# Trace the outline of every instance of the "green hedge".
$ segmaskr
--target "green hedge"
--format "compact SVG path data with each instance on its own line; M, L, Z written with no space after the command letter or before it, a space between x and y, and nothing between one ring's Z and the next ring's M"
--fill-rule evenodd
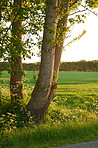
M74 62L62 62L60 66L60 71L93 71L98 72L98 60L88 61L80 60L82 61ZM23 63L23 69L29 71L35 71L33 70L38 71L39 71L40 63L39 62L37 63ZM0 69L3 70L8 70L9 68L9 66L7 62L0 62Z

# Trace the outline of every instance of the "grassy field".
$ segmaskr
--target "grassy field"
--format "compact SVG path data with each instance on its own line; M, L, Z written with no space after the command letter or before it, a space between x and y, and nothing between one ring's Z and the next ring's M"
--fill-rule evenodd
M39 125L35 125L31 123L27 126L22 127L24 128L15 128L15 130L8 130L8 126L10 126L11 122L7 122L7 124L3 130L1 130L1 135L0 148L34 148L47 148L53 145L66 145L70 143L75 143L85 141L95 140L98 139L98 126L97 121L98 99L98 72L65 72L61 71L63 72L59 72L58 85L58 87L56 91L56 95L57 95L53 100L42 123ZM31 93L34 87L34 85L38 75L38 72L35 72L27 71L26 74L23 79L24 88L24 92L25 104L29 101ZM0 79L1 87L1 97L3 104L6 104L10 102L9 84L9 80L10 76L6 71L3 71ZM0 115L2 119L4 112L4 111L2 107L0 109ZM12 119L12 115L8 115L11 117ZM0 121L4 122L3 120Z

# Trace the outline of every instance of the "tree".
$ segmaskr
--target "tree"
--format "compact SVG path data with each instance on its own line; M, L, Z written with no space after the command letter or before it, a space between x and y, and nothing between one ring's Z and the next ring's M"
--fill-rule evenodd
M33 92L32 91L31 99L28 104L27 103L26 109L30 111L31 115L33 115L35 121L38 122L42 119L46 112L48 107L50 104L54 96L55 90L57 87L57 79L60 63L61 56L64 42L65 36L66 33L68 28L67 27L68 16L69 6L69 0L63 1L59 1L58 4L59 12L63 12L61 17L61 13L57 16L59 16L58 20L56 15L57 7L57 1L49 0L47 3L48 10L46 12L46 16L44 28L43 42L42 45L41 64L40 69L39 76ZM57 27L56 24L56 19L57 21Z
M61 55L63 47L64 39L66 38L64 38L67 26L68 13L67 12L69 8L69 1L60 4L63 11L64 8L65 10L65 11L62 18L58 21L57 26L57 28L54 23L54 27L52 21L55 23L57 18L56 14L56 4L54 7L53 1L47 1L48 10L46 13L45 31L44 34L43 38L44 38L42 46L42 57L41 55L42 60L40 70L39 76L34 91L32 92L32 96L30 102L26 105L27 110L30 110L31 114L34 115L36 121L39 122L42 118L46 112L48 107L50 104L52 99L53 99L56 87L57 87L57 79L59 68ZM48 30L46 29L47 25L48 23L48 28L52 28L54 32L51 33L50 30ZM46 39L49 41L53 41L49 43L44 40ZM52 16L50 21L50 15ZM62 30L65 29L65 31ZM50 53L50 51L51 52L51 56ZM49 22L46 21L48 20ZM59 42L60 44L57 43ZM55 6L55 10L54 8ZM54 20L55 18L55 22ZM54 50L52 51L50 50ZM55 43L57 44L54 44Z
M21 39L21 35L24 31L24 28L22 31L21 22L24 21L25 23L26 19L25 19L27 16L27 21L29 21L29 18L32 18L30 14L32 10L34 10L34 6L38 6L36 8L36 13L34 12L32 21L34 21L34 15L35 17L35 21L37 15L40 11L40 7L41 3L42 5L46 6L45 18L44 31L42 44L41 55L41 62L39 74L35 87L31 95L31 98L29 102L26 106L27 111L31 111L30 112L33 117L34 121L38 123L42 119L46 112L48 107L50 104L52 99L53 99L57 85L57 79L59 68L60 62L65 36L69 29L67 26L68 17L69 13L75 11L77 7L81 4L81 0L73 0L75 1L67 0L47 0L45 5L44 0L36 3L32 0L27 1L23 0L24 4L22 7L22 1L20 2L15 0L15 3L19 5L12 6L14 5L11 5L12 10L9 15L13 14L13 11L18 13L16 9L18 6L19 8L19 13L21 10L22 14L23 15L17 15L18 19L15 18L15 22L12 23L12 34L10 43L14 43L13 44L8 52L11 56L11 67L12 77L15 76L13 81L13 78L12 80L12 84L15 81L14 85L17 81L17 75L16 70L18 70L19 74L20 88L22 88L22 76L21 63L21 55L27 55L24 53L27 53L23 45L30 45L27 40L26 44L23 44ZM30 34L32 31L33 33L38 35L37 32L41 28L38 22L36 20L36 22L32 27L32 23L30 21L30 25L33 29L30 30ZM75 22L80 23L83 19L79 16L81 15L76 15L77 19L70 18L69 20L71 25L75 23ZM91 6L94 7L97 2L91 3L91 1L86 0L86 3ZM17 28L20 23L20 27L15 31L15 27L16 23L17 24ZM2 53L4 53L3 50L5 48L2 42L4 41L1 42L2 46ZM14 51L14 46L17 50L14 53L10 51ZM18 93L18 100L22 95ZM20 89L16 88L15 93ZM13 62L14 57L16 57L14 63ZM16 56L18 52L19 56ZM16 64L20 62L20 65ZM15 68L17 69L13 69L13 65ZM36 4L32 6L31 8L32 4ZM14 89L12 92L13 92L14 95ZM6 18L8 17L6 14ZM19 39L18 41L15 39ZM76 11L74 14L77 13ZM84 15L81 16L84 17ZM5 17L2 18L5 19ZM16 48L19 47L18 49ZM14 76L13 74L14 71Z
M10 67L9 71L11 75L10 82L10 87L11 101L18 101L23 99L23 94L22 77L24 73L23 74L22 65L22 56L25 60L26 55L27 57L31 57L28 55L32 53L31 50L32 45L36 45L35 44L32 38L28 37L31 36L36 35L37 38L39 36L38 31L41 31L43 22L43 14L36 11L44 11L44 7L42 4L40 7L40 1L36 2L34 1L36 0L31 0L27 1L23 0L14 0L10 1L8 0L4 0L0 2L0 14L1 14L1 10L3 12L1 17L1 15L0 16L1 24L0 33L1 31L0 50L0 58L3 58L4 60L8 60ZM25 35L24 37L25 37L24 41L22 40L22 36Z
M57 21L57 28L56 25L52 22L56 22L57 17L55 13L57 11L56 8L57 7L56 3L57 1L49 0L47 0L47 5L48 9L46 12L45 24L44 29L43 41L42 45L41 62L40 70L38 79L33 92L32 91L31 99L28 104L27 103L26 109L30 111L31 115L33 115L35 121L38 122L42 119L45 114L50 103L53 98L55 93L55 89L57 88L57 79L60 63L61 56L64 42L66 33L68 30L67 23L70 10L77 8L78 5L80 5L81 1L77 0L73 1L65 0L67 1L60 0L62 1L58 1L58 5L59 11L60 12L58 20ZM79 23L83 20L78 16L77 15L78 19L77 23ZM51 41L50 43L49 45L49 41ZM52 32L50 31L53 30ZM55 10L54 8L55 6ZM50 19L51 17L51 21Z
M68 13L69 5L69 1L65 1L65 2L54 0L56 1L51 0L47 0L47 8L44 28L44 32L42 45L41 62L40 70L38 79L33 92L32 91L31 99L28 104L27 103L26 109L30 111L31 115L33 115L35 121L38 122L42 119L46 112L48 107L50 104L52 99L53 99L56 87L57 87L57 79L56 79L58 74L60 62L61 55L64 41L64 38L67 26ZM61 18L59 19L58 19L56 11L57 11L57 6L58 6L64 11L63 13L63 17L59 16ZM62 30L66 29L65 30L65 31ZM58 44L59 43L61 44Z
M11 34L12 34L10 50L11 62L11 71L10 86L11 101L22 99L23 99L23 93L22 78L22 60L21 53L22 47L21 43L22 37L22 33L20 29L22 28L22 23L21 19L13 19L12 22L12 29ZM14 0L14 4L13 9L14 7L13 12L14 15L16 13L14 12L18 13L16 14L18 17L20 12L21 14L21 11L17 11L15 9L17 8L18 9L17 5L18 6L20 7L18 8L22 8L23 4L23 1L21 0ZM18 48L18 53L17 51Z
M41 120L45 113L49 103L50 103L50 99L49 96L51 92L51 89L54 87L52 82L53 78L54 66L55 50L55 46L54 44L56 36L56 32L57 16L56 14L57 0L47 0L47 7L45 21L44 30L42 46L41 55L41 62L39 74L38 79L36 83L35 87L31 95L31 99L28 104L27 103L26 109L30 111L31 115L33 115L35 121L38 122Z

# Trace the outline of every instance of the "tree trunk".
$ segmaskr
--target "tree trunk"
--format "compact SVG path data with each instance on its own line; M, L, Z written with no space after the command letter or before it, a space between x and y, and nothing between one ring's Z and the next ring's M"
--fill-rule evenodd
M31 114L34 118L35 122L37 122L37 123L41 120L45 113L47 109L47 104L50 92L52 85L53 76L54 66L55 47L53 44L54 44L56 35L56 23L57 19L56 12L57 0L47 0L47 6L45 22L44 29L43 40L41 54L41 64L40 68L39 75L38 79L33 92L32 91L31 99L27 105L26 108Z
M62 4L62 9L66 8L65 9L64 16L58 21L57 30L56 37L57 45L56 43L55 53L55 57L54 72L55 72L54 81L58 80L56 78L58 75L60 63L62 53L64 42L66 36L67 28L68 15L69 5L69 0L67 0L66 3ZM60 34L62 35L58 35L58 29L61 33ZM65 28L65 31L63 31L63 28Z
M1 19L2 15L1 8L0 10L0 26L1 24ZM0 107L1 105L1 87L0 89ZM1 76L1 69L0 71L0 78ZM0 57L1 59L1 54ZM0 37L1 39L1 35ZM1 5L1 7L2 7L2 6Z
M64 42L65 38L66 31L68 18L69 3L69 0L67 0L66 3L61 4L60 8L64 10L65 9L64 13L61 19L58 21L56 33L56 43L55 52L54 67L53 83L54 88L53 86L51 89L51 93L50 91L49 99L47 99L51 101L55 96L54 93L55 95L55 91L57 87L57 81L58 75L60 64L61 58L63 47ZM61 29L65 28L65 32ZM49 102L48 105L49 107Z
M12 23L12 42L10 54L11 56L11 73L10 84L10 88L11 100L12 102L18 100L23 99L23 93L22 78L22 66L21 51L22 46L21 45L22 36L20 32L20 28L22 27L22 23L21 20L14 20ZM22 0L14 0L14 5L20 5L18 6L22 7ZM17 15L21 15L17 13L19 12L17 12L16 16ZM14 9L13 11L15 11Z

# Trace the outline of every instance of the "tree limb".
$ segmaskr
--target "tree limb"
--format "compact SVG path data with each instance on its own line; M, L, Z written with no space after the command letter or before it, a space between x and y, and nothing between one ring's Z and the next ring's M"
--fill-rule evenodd
M86 11L88 9L83 9L85 10L79 10L73 13L69 14L69 16L74 15L74 14Z
M80 5L85 8L87 8L85 9L92 13L98 17L98 13L96 13L85 6L84 5Z
M68 6L71 7L79 1L80 0L76 0L71 4Z

